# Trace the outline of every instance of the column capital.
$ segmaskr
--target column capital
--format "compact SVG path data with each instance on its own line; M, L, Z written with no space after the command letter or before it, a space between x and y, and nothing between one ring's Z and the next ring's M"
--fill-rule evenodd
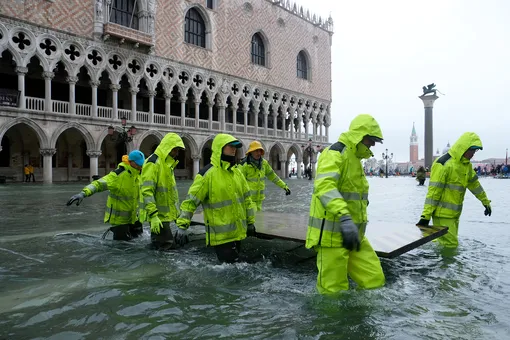
M54 72L50 72L44 71L42 74L43 78L46 79L50 79L50 80L54 78L55 74Z
M46 149L41 149L39 150L41 155L44 156L52 156L56 153L56 149L54 148L48 148Z
M100 82L98 81L91 81L93 80L89 81L90 86L93 87L97 88L100 84Z
M113 92L117 92L121 89L121 85L119 84L110 84L109 87Z
M24 67L18 66L15 68L15 72L19 74L24 74L28 73L28 67Z
M296 162L299 163L303 162L303 159L302 158L298 158L297 157Z
M201 159L201 156L199 155L193 155L191 156L192 160L196 161Z
M76 84L78 82L79 78L76 76L68 76L67 78L66 76L66 81L70 84Z
M151 97L155 97L157 93L158 92L150 90L148 91L147 92L148 96Z
M86 153L90 158L99 158L97 157L101 156L102 152L99 150L87 150Z
M181 103L181 104L186 102L186 98L181 96L178 98L179 103Z
M174 96L171 94L166 94L165 92L164 97L166 99L172 100L170 99Z
M422 95L418 97L423 101L425 109L426 108L433 108L434 101L439 98L438 96L434 94L435 95Z
M139 91L139 88L135 88L131 87L129 90L129 91L132 95L136 95Z

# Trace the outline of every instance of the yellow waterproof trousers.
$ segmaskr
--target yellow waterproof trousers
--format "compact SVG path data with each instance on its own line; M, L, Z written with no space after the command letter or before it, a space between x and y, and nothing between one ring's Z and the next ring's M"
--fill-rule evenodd
M369 289L381 287L385 284L385 277L378 257L365 236L361 242L360 251L350 251L342 247L325 247L317 246L317 269L318 267L317 288L320 294L329 294L349 289L348 275L360 288Z
M447 234L444 235L438 238L437 240L442 246L450 248L458 248L458 233L459 219L443 218L433 216L433 225L438 226L444 226L449 228Z

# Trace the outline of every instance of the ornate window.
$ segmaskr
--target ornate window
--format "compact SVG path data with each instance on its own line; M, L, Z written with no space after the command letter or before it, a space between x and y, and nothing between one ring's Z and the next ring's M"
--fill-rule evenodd
M297 77L300 78L304 79L308 79L308 61L306 55L304 51L300 51L297 56Z
M258 33L257 33L252 36L251 47L251 60L253 64L264 66L266 65L265 58L265 48L263 40L260 34Z
M186 14L185 19L185 42L206 48L206 41L205 24L203 19L199 12L195 9L191 7Z
M117 24L138 30L139 28L138 10L135 6L136 0L112 0L111 5L111 13L109 21Z

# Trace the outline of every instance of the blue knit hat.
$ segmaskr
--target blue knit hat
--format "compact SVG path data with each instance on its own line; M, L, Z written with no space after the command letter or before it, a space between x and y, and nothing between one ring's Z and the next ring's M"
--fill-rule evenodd
M141 151L137 150L134 150L129 153L128 158L129 161L132 161L139 166L143 166L145 160L145 156L144 155Z

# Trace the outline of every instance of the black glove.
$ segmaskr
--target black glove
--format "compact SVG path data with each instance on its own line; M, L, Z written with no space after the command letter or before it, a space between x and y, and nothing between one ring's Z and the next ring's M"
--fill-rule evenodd
M183 246L187 243L189 242L188 230L177 227L177 228L174 239L177 245Z
M291 193L290 189L288 188L286 188L285 191L286 191L286 195L290 195Z
M421 216L421 217L418 223L417 222L417 226L421 226L428 227L430 222L430 220L424 218L424 216Z
M343 240L343 247L351 251L355 250L359 251L360 245L359 236L359 232L357 226L353 222L349 215L345 215L340 218L340 224L341 232Z
M491 216L492 210L490 204L488 205L483 206L485 207L484 215L487 216Z
M256 229L254 224L248 224L247 231L247 236L251 236L256 237Z
M82 201L85 197L85 193L84 192L80 192L79 194L74 195L68 200L67 205L68 206L72 205L75 201L77 206L79 206Z

